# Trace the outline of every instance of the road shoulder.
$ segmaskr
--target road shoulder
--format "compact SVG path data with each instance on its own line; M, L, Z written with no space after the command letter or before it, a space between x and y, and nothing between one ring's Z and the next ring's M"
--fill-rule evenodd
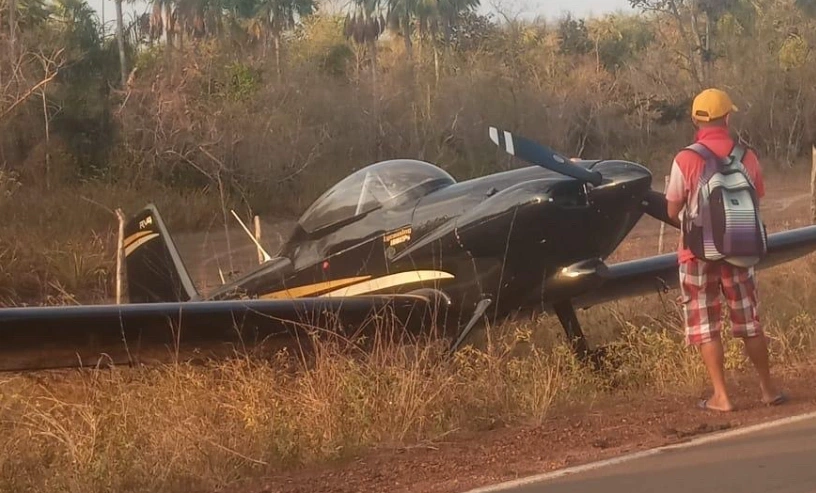
M317 491L336 493L364 493L377 491L439 493L461 493L472 489L662 446L684 442L706 434L743 427L816 410L816 388L812 385L816 368L806 367L784 377L785 388L792 400L779 407L767 407L758 402L758 393L751 374L741 376L733 385L735 400L742 404L739 411L728 414L697 410L694 406L696 395L662 396L644 402L641 395L619 395L576 409L558 409L540 425L499 426L489 431L447 436L433 442L398 448L380 448L334 464L311 466L232 489L230 493L257 493L264 492L301 493Z

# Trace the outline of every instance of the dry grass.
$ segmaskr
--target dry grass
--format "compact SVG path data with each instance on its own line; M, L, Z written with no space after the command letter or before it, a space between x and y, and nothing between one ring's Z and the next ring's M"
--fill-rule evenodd
M614 392L694 393L705 383L703 370L695 354L682 345L676 309L651 298L644 298L584 313L592 340L612 339L610 360L615 367L597 374L582 368L552 334L553 321L547 318L539 324L505 326L450 359L442 356L440 345L426 343L410 347L381 342L367 355L354 354L327 343L316 344L316 355L307 362L282 352L271 363L241 357L200 367L182 364L150 368L60 372L3 378L0 411L2 440L0 488L4 491L211 491L244 480L305 464L343 458L368 447L395 446L437 439L452 432L488 429L498 424L543 419L561 406L588 403L599 395ZM764 315L772 340L773 361L778 371L811 361L816 342L811 306L816 294L810 281L813 260L802 260L763 275ZM727 366L732 371L750 370L737 341L728 337Z
M5 184L0 173L0 215L6 219L0 227L0 305L31 304L93 303L112 298L115 263L116 219L112 210L120 206L129 214L133 214L150 201L157 204L164 218L172 224L174 233L212 228L213 219L221 216L219 205L203 192L170 191L165 187L155 183L140 187L114 186L98 183L66 185L48 193L35 187Z

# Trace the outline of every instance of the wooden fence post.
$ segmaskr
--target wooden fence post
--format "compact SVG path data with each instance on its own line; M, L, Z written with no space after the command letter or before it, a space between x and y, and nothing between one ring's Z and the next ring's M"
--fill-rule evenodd
M118 219L118 231L117 250L116 273L116 304L121 304L122 284L123 244L125 217L121 209L117 208L115 212Z
M658 254L661 254L663 250L663 243L665 228L665 222L661 221L660 228L658 248ZM667 191L669 182L669 175L664 176L664 195Z
M253 219L254 223L255 235L255 239L257 240L257 244L260 245L261 235L261 226L259 216L255 215ZM261 247L257 246L256 251L257 249L258 261L261 265L264 261L264 257Z

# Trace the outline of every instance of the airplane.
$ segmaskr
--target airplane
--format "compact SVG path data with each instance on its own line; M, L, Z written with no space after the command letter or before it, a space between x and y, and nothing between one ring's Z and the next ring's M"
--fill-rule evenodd
M0 368L18 368L23 350L36 368L89 365L103 353L131 360L142 340L192 346L207 340L251 344L289 332L297 324L317 331L335 321L354 330L385 310L424 329L432 327L451 340L451 352L459 348L475 326L498 323L511 317L555 313L575 353L584 360L592 356L575 311L610 301L677 288L678 280L676 252L611 264L605 262L645 213L678 229L667 213L665 196L651 188L652 174L644 165L619 159L569 159L544 146L510 132L489 127L490 140L508 154L528 162L528 166L461 181L431 163L410 159L393 159L370 164L348 175L320 196L301 215L289 237L274 258L260 246L264 261L245 275L206 294L198 292L155 205L148 205L125 225L124 253L129 304L0 308ZM756 268L763 269L805 256L816 249L816 225L768 235L767 254ZM48 348L65 350L70 362L58 364Z

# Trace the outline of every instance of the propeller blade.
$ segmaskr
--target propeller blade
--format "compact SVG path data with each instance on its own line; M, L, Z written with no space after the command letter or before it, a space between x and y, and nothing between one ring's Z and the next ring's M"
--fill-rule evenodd
M582 168L570 163L569 159L542 145L523 137L516 136L507 131L500 131L495 127L489 127L490 139L497 145L503 148L508 154L516 156L531 163L561 174L598 186L603 181L600 173Z
M664 194L654 190L649 190L644 196L641 206L644 212L658 220L670 225L678 229L680 228L680 223L669 218L668 214L666 198Z

